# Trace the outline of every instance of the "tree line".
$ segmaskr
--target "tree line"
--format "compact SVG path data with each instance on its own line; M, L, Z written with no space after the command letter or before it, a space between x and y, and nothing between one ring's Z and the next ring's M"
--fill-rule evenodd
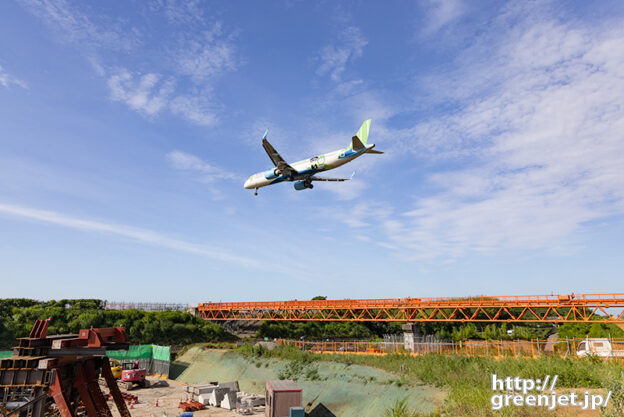
M26 299L0 299L0 349L8 349L16 344L16 338L27 337L36 319L51 318L48 334L75 334L82 328L123 326L131 344L158 344L179 346L204 342L231 341L237 339L218 325L201 319L186 312L177 311L149 312L137 310L105 310L105 301L97 299L68 299L45 301ZM433 334L442 339L456 341L472 339L544 339L554 333L563 338L607 337L624 338L624 331L615 325L603 323L598 320L591 323L567 323L560 326L540 323L534 324L510 325L503 323L421 323L421 333ZM328 322L308 321L304 322L268 321L259 326L257 337L313 340L360 339L381 339L386 334L398 334L402 332L400 323L372 322Z
M130 343L137 344L183 345L202 342L210 342L234 340L234 336L228 333L219 325L206 321L186 312L178 311L149 312L137 310L104 310L104 300L90 299L40 301L28 299L0 299L0 348L6 349L16 345L16 338L27 337L36 319L51 319L47 334L75 334L81 329L93 327L98 328L124 326Z

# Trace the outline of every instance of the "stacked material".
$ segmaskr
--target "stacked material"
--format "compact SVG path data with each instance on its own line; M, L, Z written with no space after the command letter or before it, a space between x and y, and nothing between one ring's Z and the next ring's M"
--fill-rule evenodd
M262 396L251 393L239 392L237 395L237 401L242 404L247 404L251 407L264 406L265 404L265 396Z
M208 401L209 405L219 407L221 407L221 403L224 397L226 392L229 392L229 388L225 388L215 387L208 395Z
M191 385L186 386L185 389L187 393L198 395L202 393L204 393L199 391L201 391L206 388L214 387L218 385L218 382L214 381L216 382L211 382L207 384ZM205 391L205 392L209 392L210 391Z
M205 405L209 405L224 408L231 410L236 409L239 401L238 396L240 390L238 381L233 381L219 384L215 382L214 383L190 386L186 386L186 391L191 394L192 398ZM254 403L258 403L257 399ZM264 399L261 403L264 404Z

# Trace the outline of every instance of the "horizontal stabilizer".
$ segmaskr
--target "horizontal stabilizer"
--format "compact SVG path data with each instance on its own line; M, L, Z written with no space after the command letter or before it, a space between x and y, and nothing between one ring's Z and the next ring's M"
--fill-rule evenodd
M371 149L366 152L368 153L378 154L382 154L385 152L381 151Z

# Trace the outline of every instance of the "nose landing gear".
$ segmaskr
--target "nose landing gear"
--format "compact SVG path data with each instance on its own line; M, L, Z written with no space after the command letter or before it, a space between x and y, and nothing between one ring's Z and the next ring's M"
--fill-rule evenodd
M254 195L257 196L258 194L258 188L255 188L255 190Z

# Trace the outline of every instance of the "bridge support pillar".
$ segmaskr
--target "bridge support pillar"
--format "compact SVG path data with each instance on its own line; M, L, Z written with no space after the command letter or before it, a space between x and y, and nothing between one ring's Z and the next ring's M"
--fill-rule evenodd
M422 336L420 325L416 323L407 323L402 325L402 327L404 338L404 347L406 351L411 352L415 352L415 342L418 342Z

